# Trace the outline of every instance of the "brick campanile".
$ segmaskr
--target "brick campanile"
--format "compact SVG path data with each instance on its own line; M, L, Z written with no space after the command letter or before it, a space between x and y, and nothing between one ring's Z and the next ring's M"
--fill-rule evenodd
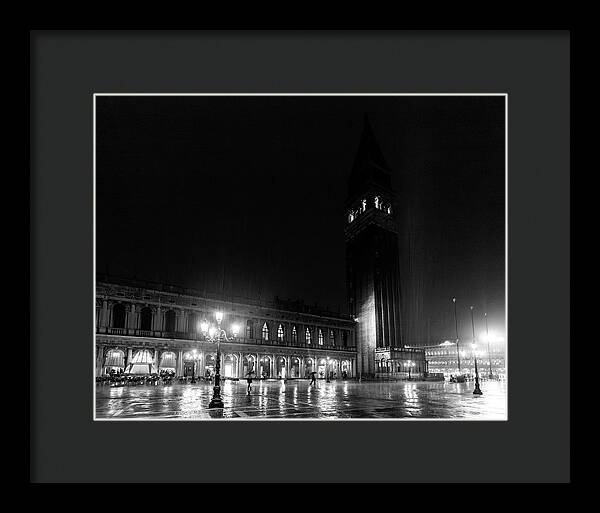
M356 340L357 350L357 371L364 377L371 377L376 373L375 353L378 348L402 348L401 327L400 274L398 231L395 215L394 193L391 182L391 172L378 145L369 121L365 115L363 132L348 183L348 195L345 206L346 216L345 238L346 246L347 282L350 312L357 320Z

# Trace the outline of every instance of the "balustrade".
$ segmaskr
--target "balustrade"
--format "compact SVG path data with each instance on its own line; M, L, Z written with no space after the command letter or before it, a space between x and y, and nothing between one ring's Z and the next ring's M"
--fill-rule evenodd
M97 326L95 331L99 334L115 335L139 337L150 338L161 338L194 341L201 341L200 337L193 333L185 332L168 332L153 330L146 330L127 328L118 328ZM265 340L261 338L256 339L254 338L238 337L232 340L232 343L253 345L307 349L312 349L322 351L342 352L355 351L355 347L345 347L329 344L320 346L300 341L296 342L288 341L280 341L276 339Z

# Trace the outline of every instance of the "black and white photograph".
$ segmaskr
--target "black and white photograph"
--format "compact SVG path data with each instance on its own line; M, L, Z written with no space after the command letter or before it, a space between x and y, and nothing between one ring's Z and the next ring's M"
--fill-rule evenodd
M501 92L458 94L124 94L99 91L93 95L94 127L94 331L90 346L90 380L94 421L417 421L506 421L510 418L507 320L507 151L509 94Z

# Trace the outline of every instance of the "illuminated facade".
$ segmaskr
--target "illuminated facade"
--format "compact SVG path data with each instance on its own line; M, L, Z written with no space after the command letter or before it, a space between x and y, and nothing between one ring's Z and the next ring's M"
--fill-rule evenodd
M398 232L390 170L383 156L367 119L365 124L356 158L349 179L345 231L348 293L351 314L357 321L356 339L358 372L363 376L373 376L396 365L399 360L418 360L421 372L425 372L424 355L417 350L412 352L403 352L400 292L400 268Z
M475 375L474 366L475 359L470 343L460 343L458 350L454 342L445 341L437 345L420 346L417 348L425 351L429 373L443 373L446 379L453 375L462 374ZM494 379L506 379L506 364L505 345L502 340L495 340L490 342L489 354L487 344L482 342L476 352L478 371L482 378L489 377L490 371ZM459 355L460 353L460 373L458 367Z
M270 303L245 300L228 301L178 287L104 277L98 277L96 285L96 376L116 371L138 374L151 374L169 371L178 376L201 376L214 373L217 344L205 341L199 326L204 322L214 321L215 311L223 312L223 326L230 340L221 342L221 375L226 378L244 378L252 369L259 377L292 379L308 377L313 370L319 378L332 377L356 377L355 322L349 317L281 301ZM238 334L233 336L233 326L237 326Z

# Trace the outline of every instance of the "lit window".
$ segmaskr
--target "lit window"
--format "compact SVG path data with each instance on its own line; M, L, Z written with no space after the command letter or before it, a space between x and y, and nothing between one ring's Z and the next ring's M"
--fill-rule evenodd
M374 200L375 206L376 208L380 209L381 207L380 199L379 196L376 196Z
M332 330L330 330L330 341L331 345L335 345L335 338L334 331Z
M280 324L279 323L277 336L278 340L283 341L284 337L284 330L282 325Z
M311 343L311 340L312 336L311 332L309 328L306 328L305 336L306 338L306 343L309 344Z
M292 329L292 340L293 342L297 342L297 331L295 326L293 326Z
M364 199L362 201L362 211L363 213L366 209L367 201L368 200Z
M262 336L263 340L269 340L269 331L266 321L263 325L262 332Z
M318 343L319 345L323 345L324 341L323 340L323 334L321 329L319 329L318 332Z

